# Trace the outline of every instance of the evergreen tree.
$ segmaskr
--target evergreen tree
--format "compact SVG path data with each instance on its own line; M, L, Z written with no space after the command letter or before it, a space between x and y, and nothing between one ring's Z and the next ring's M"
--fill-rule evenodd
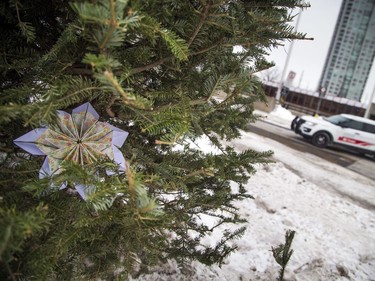
M238 223L244 221L236 212L234 201L250 197L242 186L255 171L254 163L268 163L271 152L260 153L250 150L239 153L229 146L222 145L220 139L230 140L240 136L240 129L254 119L253 102L264 99L260 82L252 74L272 66L265 58L268 49L282 44L284 40L304 38L305 34L293 33L291 8L308 6L300 0L165 0L161 1L121 0L66 1L62 0L7 0L0 3L1 58L0 95L1 153L0 188L0 280L87 280L99 277L108 280L129 274L137 263L143 268L173 258L182 265L188 258L207 264L219 263L236 248L226 243L240 236L245 230ZM63 172L52 178L38 179L38 172L44 157L30 155L14 145L13 140L35 128L56 123L56 110L69 111L88 100L98 112L101 120L129 132L129 137L121 149L128 163L126 172L108 176L104 171L116 168L113 162L103 158L92 164L79 165L68 161L63 163ZM222 223L234 223L232 231L225 233L217 245L203 246L200 240ZM203 136L207 137L222 153L216 154L204 153L188 145ZM77 182L85 182L94 188L85 202L78 196L72 184ZM202 214L216 217L216 223L212 228L202 224L198 218ZM230 182L238 182L239 190L232 190ZM224 95L223 101L214 97L219 91ZM67 182L68 188L60 191L61 182Z

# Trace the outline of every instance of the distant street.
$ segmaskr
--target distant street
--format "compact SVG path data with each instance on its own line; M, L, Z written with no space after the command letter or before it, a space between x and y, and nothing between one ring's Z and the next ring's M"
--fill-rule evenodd
M291 130L265 121L258 121L254 124L249 124L247 127L247 131L272 139L296 150L309 153L341 166L345 167L367 177L371 178L375 180L375 175L374 171L375 167L375 161L363 156L358 155L354 152L349 152L340 148L332 147L324 149L316 147L300 136L296 134Z

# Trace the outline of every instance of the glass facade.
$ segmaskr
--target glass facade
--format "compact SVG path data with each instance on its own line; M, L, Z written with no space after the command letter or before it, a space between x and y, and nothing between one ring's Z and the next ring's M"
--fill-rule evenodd
M326 94L333 95L359 101L361 99L372 64L374 60L375 50L375 0L343 0L328 54L318 88L326 88Z

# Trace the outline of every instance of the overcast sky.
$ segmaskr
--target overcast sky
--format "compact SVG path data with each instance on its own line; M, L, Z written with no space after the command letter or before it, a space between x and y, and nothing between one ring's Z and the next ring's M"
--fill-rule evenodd
M302 12L298 28L299 32L307 33L307 37L313 37L314 41L308 40L300 40L294 42L289 63L287 68L286 77L290 70L296 72L297 74L294 80L294 86L299 86L304 89L316 90L318 85L330 44L339 12L342 0L310 0L311 7L304 10ZM286 43L285 46L272 51L269 58L270 60L275 62L278 74L282 73L289 49L289 43ZM374 65L363 96L362 101L367 102L374 88L375 82L375 67ZM293 13L298 13L297 8Z

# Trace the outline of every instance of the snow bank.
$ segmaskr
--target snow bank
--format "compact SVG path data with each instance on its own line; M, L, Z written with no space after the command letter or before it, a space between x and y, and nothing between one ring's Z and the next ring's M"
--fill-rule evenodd
M294 115L288 110L277 104L275 108L272 112L268 113L262 111L256 110L255 109L255 114L259 115L264 121L280 126L288 128L290 128L291 121L295 118L295 115Z

